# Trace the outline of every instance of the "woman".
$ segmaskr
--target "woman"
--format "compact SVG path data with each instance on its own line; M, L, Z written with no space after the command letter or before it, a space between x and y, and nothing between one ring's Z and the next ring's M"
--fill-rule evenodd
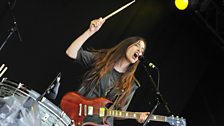
M140 37L131 37L124 40L115 46L109 49L93 50L89 51L82 49L82 45L86 42L86 40L99 30L103 24L104 24L105 20L101 18L92 20L89 27L83 34L73 41L66 51L66 53L70 58L75 59L75 61L81 64L85 67L89 69L85 75L81 86L78 92L87 98L103 97L113 101L113 105L109 106L112 109L126 111L127 108L134 94L135 90L139 87L139 83L135 80L134 74L136 70L139 63L138 57L144 54L146 46L145 40ZM147 117L149 113L145 112L140 114L140 118L136 120L140 123L143 123ZM85 120L88 122L102 123L102 120L96 117L90 117ZM108 125L113 125L113 118L108 118L106 122L110 124Z

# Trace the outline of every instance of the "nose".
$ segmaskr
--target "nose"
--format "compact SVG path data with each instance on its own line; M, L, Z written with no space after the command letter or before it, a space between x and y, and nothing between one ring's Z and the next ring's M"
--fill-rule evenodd
M143 55L143 50L142 52L141 48L137 48L139 49L137 50L139 54L139 56Z

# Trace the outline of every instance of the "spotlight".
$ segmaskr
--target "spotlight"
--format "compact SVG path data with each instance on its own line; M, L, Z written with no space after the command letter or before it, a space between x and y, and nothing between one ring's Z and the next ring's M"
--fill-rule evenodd
M180 10L184 10L188 7L189 3L189 0L175 0L175 6L178 7L176 8Z
M175 0L175 5L177 9L182 10L194 11L195 10L205 11L209 5L212 0Z

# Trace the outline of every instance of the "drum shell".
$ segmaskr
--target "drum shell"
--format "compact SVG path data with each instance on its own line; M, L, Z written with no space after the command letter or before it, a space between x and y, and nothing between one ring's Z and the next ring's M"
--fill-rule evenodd
M72 121L60 108L55 105L50 101L47 98L43 97L44 98L40 101L37 101L39 109L39 112L41 120L41 126L50 126L54 125L61 126L66 126L71 125ZM19 100L23 100L28 98L26 97L30 97L34 100L35 100L41 95L35 91L31 89L30 89L23 84L13 81L7 79L3 79L1 83L0 81L0 97L2 98L13 95Z

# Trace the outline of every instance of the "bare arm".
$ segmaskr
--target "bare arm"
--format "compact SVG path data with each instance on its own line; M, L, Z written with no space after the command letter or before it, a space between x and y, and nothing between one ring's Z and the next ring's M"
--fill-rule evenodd
M93 20L92 20L88 29L76 39L73 41L67 49L66 52L67 55L72 58L75 59L77 58L77 54L79 50L88 38L90 37L100 29L103 24L104 24L105 20L101 18Z

